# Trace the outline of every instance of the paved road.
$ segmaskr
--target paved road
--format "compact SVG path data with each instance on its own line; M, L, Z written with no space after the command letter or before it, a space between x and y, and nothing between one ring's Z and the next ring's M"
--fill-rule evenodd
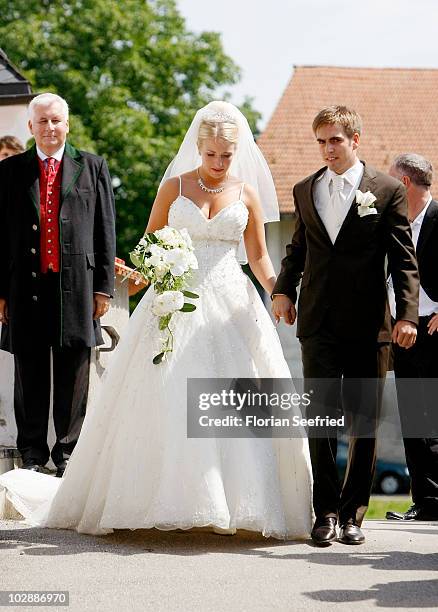
M93 537L62 530L32 529L12 521L0 522L0 589L21 590L70 590L70 611L186 611L219 612L280 610L285 611L371 610L434 610L438 605L438 523L419 523L404 525L380 521L368 521L366 525L367 541L364 546L350 547L336 543L325 549L314 548L309 542L281 542L242 531L235 536L219 536L199 529L195 532L123 531L104 537ZM33 607L28 610L50 609Z

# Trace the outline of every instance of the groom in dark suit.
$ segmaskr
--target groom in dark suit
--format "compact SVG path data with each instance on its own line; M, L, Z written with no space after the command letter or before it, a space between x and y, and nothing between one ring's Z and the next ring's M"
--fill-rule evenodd
M107 311L114 288L115 225L114 199L107 165L102 158L76 149L65 140L69 129L67 103L56 94L41 94L33 99L29 107L29 128L35 139L35 145L26 152L4 160L0 165L0 318L2 325L1 348L14 354L15 368L14 405L18 433L17 444L26 469L40 471L51 455L57 469L57 475L61 477L79 436L87 402L90 348L103 343L98 319ZM51 388L51 372L53 376L53 414L57 441L50 453L47 435Z
M357 156L361 130L361 119L355 111L342 106L324 108L314 119L313 129L325 166L295 186L294 197L297 218L294 233L273 292L273 313L277 320L283 317L287 324L293 324L296 317L297 286L301 283L298 305L298 335L301 345L305 381L335 380L333 385L318 384L312 403L320 414L334 416L339 404L346 412L352 433L349 442L348 464L343 485L339 485L336 464L337 442L336 432L329 430L309 439L314 481L314 509L317 518L311 536L317 545L327 545L337 538L337 522L340 526L339 540L346 544L361 544L365 539L360 527L368 505L375 465L375 432L381 396L381 384L386 372L386 357L391 340L407 350L414 345L418 320L418 270L408 221L405 188L398 181L361 162ZM386 259L392 273L397 303L397 320L392 333L386 290Z

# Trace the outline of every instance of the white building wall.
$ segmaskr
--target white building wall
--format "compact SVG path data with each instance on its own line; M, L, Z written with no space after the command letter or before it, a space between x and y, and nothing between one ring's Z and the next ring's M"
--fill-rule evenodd
M15 136L22 142L24 147L31 136L27 124L28 120L27 115L27 111L28 103L23 104L9 105L0 105L0 136L10 135Z

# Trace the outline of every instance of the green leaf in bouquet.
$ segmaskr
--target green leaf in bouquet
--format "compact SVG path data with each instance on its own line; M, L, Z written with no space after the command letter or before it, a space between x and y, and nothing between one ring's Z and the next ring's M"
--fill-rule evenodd
M154 357L153 360L153 364L157 365L161 363L162 363L165 358L166 352L164 351Z
M193 304L188 303L184 303L183 307L179 310L182 312L193 312L195 309L196 311L196 306Z
M159 322L159 330L162 331L166 329L171 319L172 315L173 314L168 314L168 315L160 317Z
M200 296L195 293L185 290L183 291L182 292L185 297L187 297L193 299L200 298L198 297Z
M142 258L140 255L133 251L134 252L130 252L129 257L130 255L130 259L134 266L137 268L141 266L143 262Z

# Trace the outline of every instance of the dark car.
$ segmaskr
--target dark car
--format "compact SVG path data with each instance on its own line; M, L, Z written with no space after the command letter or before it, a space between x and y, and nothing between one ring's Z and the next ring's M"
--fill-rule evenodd
M410 489L410 482L408 470L406 464L382 459L377 459L376 466L376 471L373 486L373 491L377 493L392 495L404 493L408 493ZM348 445L341 441L338 442L337 462L337 466L340 479L342 480L344 476L347 464L348 449Z

